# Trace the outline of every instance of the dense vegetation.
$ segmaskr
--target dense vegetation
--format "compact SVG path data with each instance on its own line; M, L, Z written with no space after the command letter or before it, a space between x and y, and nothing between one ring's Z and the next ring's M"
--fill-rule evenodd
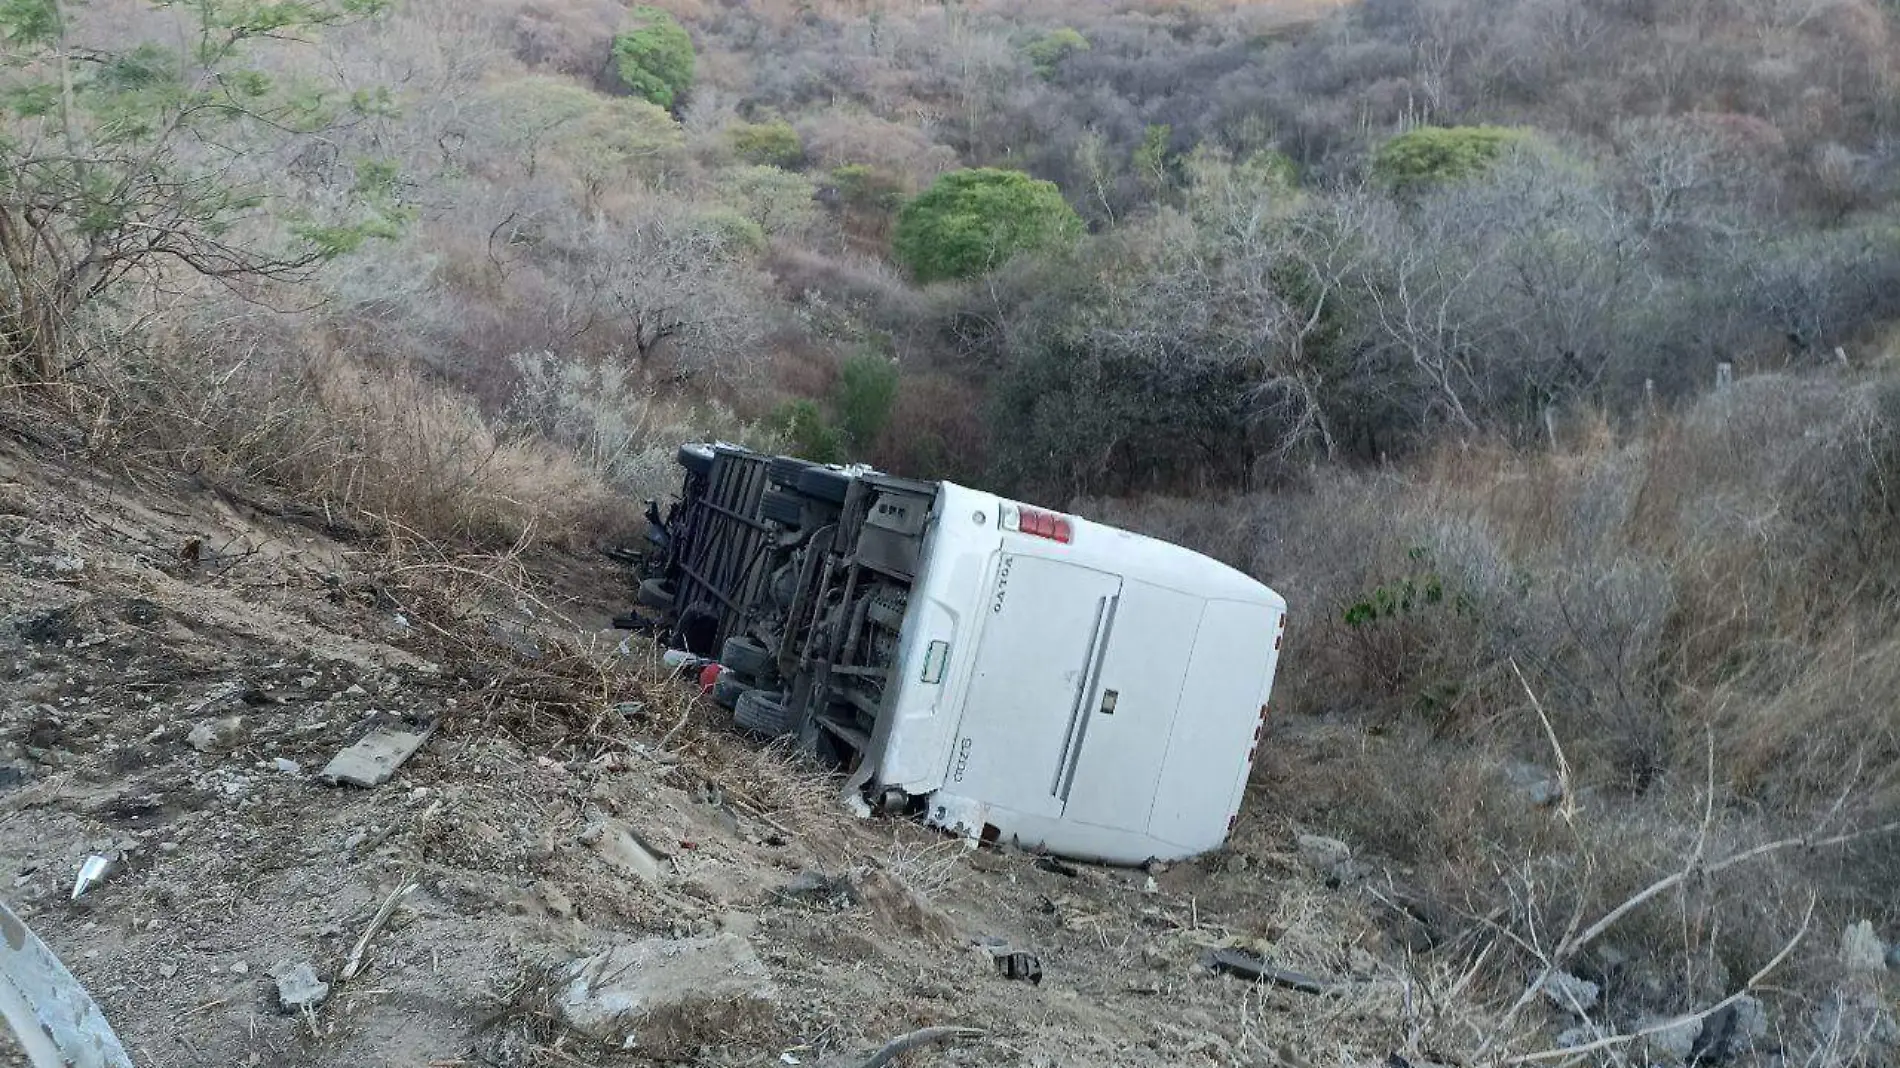
M215 481L264 481L406 530L487 543L600 537L626 521L625 492L658 489L678 436L711 433L1087 506L1211 550L1286 588L1296 611L1277 754L1262 784L1283 810L1417 867L1432 939L1453 939L1502 914L1533 928L1626 894L1694 849L1712 753L1726 843L1830 821L1874 825L1895 816L1900 436L1886 330L1900 312L1900 49L1893 7L1871 0L1366 0L1329 11L1277 5L742 3L719 0L409 0L403 3L17 0L6 5L0 310L11 384L78 410L95 447L143 446ZM1705 1003L1765 962L1815 889L1829 923L1860 915L1895 924L1892 846L1775 868L1772 899L1684 894L1646 933L1680 946L1694 967L1627 996L1658 1012ZM1600 818L1563 828L1498 792L1505 761L1548 761L1554 733Z

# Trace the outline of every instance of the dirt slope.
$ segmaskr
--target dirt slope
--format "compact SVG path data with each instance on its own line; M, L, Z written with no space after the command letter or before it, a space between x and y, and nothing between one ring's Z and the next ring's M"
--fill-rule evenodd
M1249 810L1230 852L1154 874L1084 867L1070 877L1017 852L976 852L903 821L853 818L830 798L834 783L791 757L710 727L718 716L669 682L641 689L614 634L589 631L620 606L621 580L605 562L551 557L527 565L546 580L538 625L505 604L490 612L493 656L445 665L426 623L369 580L390 562L300 524L149 475L109 477L0 450L0 892L93 990L140 1065L426 1065L834 1063L925 1024L967 1024L986 1033L906 1055L908 1064L1267 1064L1377 1060L1396 1045L1400 1000L1355 898L1323 886L1292 856L1290 831ZM775 1012L698 1004L627 1051L598 1050L552 1019L553 968L613 944L725 931L747 939L776 987ZM467 665L518 659L554 607L601 655L600 723L617 701L644 700L650 711L616 727L543 729L498 714L497 688ZM366 790L322 786L315 773L380 715L439 722L439 730L389 784ZM1360 973L1351 997L1322 998L1243 984L1197 966L1204 948L1237 939L1270 948L1278 962L1332 978ZM271 969L306 959L334 989L309 1016L279 1012ZM610 818L661 854L655 882L618 868L591 843ZM416 883L370 946L363 972L346 982L337 974L384 899ZM112 877L76 902L67 900L80 862L93 852L124 855ZM1041 983L1008 979L979 939L1038 956ZM692 715L663 753L654 743L683 711Z

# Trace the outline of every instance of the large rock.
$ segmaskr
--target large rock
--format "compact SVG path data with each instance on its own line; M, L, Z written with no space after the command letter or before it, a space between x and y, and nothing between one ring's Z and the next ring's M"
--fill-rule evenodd
M1875 932L1871 922L1863 920L1848 926L1844 931L1841 942L1840 957L1843 965L1853 971L1882 972L1887 971L1886 948Z
M1690 1060L1702 1031L1702 1021L1692 1019L1670 1026L1661 1028L1643 1039L1649 1057L1652 1061L1668 1064L1684 1064ZM1650 1017L1639 1022L1638 1030L1646 1030L1666 1022L1668 1018Z
M231 748L242 737L243 725L241 717L232 716L196 724L188 734L187 740L193 749L204 753Z
M1596 1005L1600 996L1600 988L1597 984L1566 972L1554 972L1543 984L1541 993L1559 1009L1577 1016L1586 1016Z
M1301 834L1296 838L1296 847L1301 858L1317 872L1331 881L1339 882L1349 880L1355 871L1351 848L1340 840L1319 835Z
M1531 763L1515 761L1505 765L1505 775L1514 788L1522 792L1531 803L1539 807L1547 807L1561 800L1564 792L1561 780L1555 773Z
M1900 1050L1900 1020L1872 984L1860 983L1837 991L1824 1000L1813 1017L1812 1024L1817 1047L1827 1053L1819 1061L1824 1066L1853 1063L1885 1064Z
M565 967L566 984L556 1001L556 1010L568 1025L606 1043L629 1048L638 1042L640 1031L649 1024L679 1030L681 1017L703 1009L710 1015L749 1011L770 1012L779 999L778 989L748 941L730 933L684 940L650 939L613 947Z
M272 969L271 974L275 980L280 1007L287 1012L296 1012L315 1008L329 996L330 986L318 979L313 965L308 961L282 961Z
M1721 1065L1752 1050L1767 1035L1769 1028L1765 1010L1760 1001L1751 996L1742 996L1732 1004L1709 1016L1704 1022L1691 1051L1690 1061L1697 1064Z

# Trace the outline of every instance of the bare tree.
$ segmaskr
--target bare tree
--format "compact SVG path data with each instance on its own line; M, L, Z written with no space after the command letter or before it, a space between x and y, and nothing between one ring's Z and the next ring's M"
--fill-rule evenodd
M765 281L751 264L740 238L711 220L655 205L631 219L580 223L542 252L561 302L546 313L560 324L555 332L572 340L591 337L595 345L621 352L646 371L677 379L731 373L759 355L759 342L766 329Z

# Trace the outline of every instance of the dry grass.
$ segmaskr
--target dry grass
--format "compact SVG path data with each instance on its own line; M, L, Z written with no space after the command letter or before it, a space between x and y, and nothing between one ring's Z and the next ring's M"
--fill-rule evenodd
M1257 768L1255 802L1404 866L1394 923L1429 968L1491 944L1479 987L1493 999L1514 1000L1547 939L1577 917L1597 917L1698 855L1716 856L1823 825L1836 831L1883 825L1900 815L1900 604L1892 562L1900 556L1900 388L1883 378L1752 378L1616 440L1597 419L1569 428L1558 452L1528 455L1486 445L1451 446L1408 470L1325 478L1296 493L1233 502L1143 501L1097 507L1106 518L1235 559L1245 557L1292 602L1288 650L1276 690L1276 722ZM1792 1052L1812 1045L1807 1016L1836 987L1830 931L1864 916L1888 931L1900 918L1890 887L1900 867L1900 840L1884 834L1819 850L1779 852L1719 878L1691 880L1622 917L1603 944L1566 965L1610 989L1614 1014L1677 1013L1712 1004L1777 957L1816 901L1812 933L1778 966L1767 999ZM1549 740L1510 664L1520 664L1571 764L1573 811L1535 807L1507 767L1555 769Z

